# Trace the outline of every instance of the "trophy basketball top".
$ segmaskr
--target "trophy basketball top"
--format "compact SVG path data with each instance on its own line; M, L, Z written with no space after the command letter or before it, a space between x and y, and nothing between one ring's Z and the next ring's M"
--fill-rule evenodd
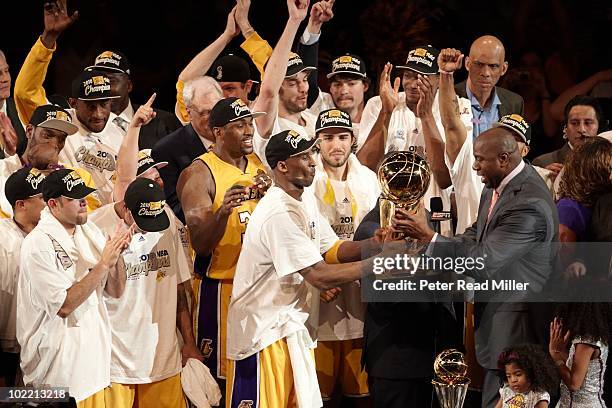
M447 349L439 353L434 362L434 371L437 378L443 383L449 385L457 385L469 383L469 379L467 377L467 365L465 362L464 354L455 349Z
M394 151L385 155L378 167L377 171L377 175L382 192L384 198L394 202L416 203L423 197L429 186L431 176L431 172L427 161L421 156L416 153L407 151Z

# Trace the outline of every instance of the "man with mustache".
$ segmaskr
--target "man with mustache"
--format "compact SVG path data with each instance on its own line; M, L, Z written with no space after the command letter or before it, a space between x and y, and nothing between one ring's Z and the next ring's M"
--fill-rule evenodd
M376 204L380 191L375 173L366 167L360 164L354 153L356 142L350 114L335 108L321 112L318 117L316 128L319 154L315 155L316 173L312 186L308 188L315 193L318 210L328 222L339 239L352 240L354 233L361 221ZM363 346L364 304L361 300L361 286L357 280L343 285L337 298L329 302L321 302L319 312L318 346L315 350L315 357L322 398L326 401L332 400L336 387L341 395L354 398L358 405L369 404L368 395L367 375L360 365Z
M210 151L200 156L181 173L177 185L177 194L183 209L193 248L197 256L194 267L197 278L195 283L197 298L194 306L196 341L204 357L204 362L209 368L223 390L227 363L225 355L226 331L226 318L237 260L241 250L242 238L251 214L265 191L271 184L270 178L266 176L260 159L253 152L254 118L263 115L263 112L251 112L245 102L237 98L228 98L218 101L210 112L209 125L216 141Z

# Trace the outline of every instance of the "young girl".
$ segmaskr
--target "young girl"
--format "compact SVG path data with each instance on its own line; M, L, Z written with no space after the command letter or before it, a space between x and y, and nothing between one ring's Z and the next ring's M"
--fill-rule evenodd
M560 306L557 312L557 316L551 324L550 335L549 352L556 365L562 380L560 401L557 407L562 408L605 408L606 404L602 398L603 391L604 375L608 353L608 341L610 316L612 316L611 303L569 303Z
M549 392L557 388L559 378L550 357L537 345L526 344L505 349L499 357L498 364L500 376L505 385L500 389L500 399L495 408L545 408L549 406L550 398Z

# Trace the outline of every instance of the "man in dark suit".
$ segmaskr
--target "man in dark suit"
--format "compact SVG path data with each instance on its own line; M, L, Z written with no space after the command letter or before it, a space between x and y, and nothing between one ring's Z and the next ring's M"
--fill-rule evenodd
M11 77L8 64L4 54L0 49L0 116L6 115L15 132L10 134L0 134L2 145L0 149L0 159L6 157L5 153L12 154L12 151L7 151L7 147L11 150L7 144L16 143L17 154L21 154L24 152L27 142L24 128L20 121L14 101L11 95ZM13 139L17 138L10 143L7 139ZM9 132L7 125L5 132ZM1 120L6 120L3 116Z
M126 56L120 52L116 51L105 51L96 57L94 65L88 68L104 71L111 81L111 92L115 95L120 95L120 97L112 100L111 111L118 116L114 120L115 124L126 132L130 121L132 120L134 113L140 106L131 103L129 96L133 88L133 84L131 78L131 68L128 60ZM159 109L155 109L156 115L148 124L141 127L139 139L139 149L152 149L156 142L165 136L180 128L182 126L175 114Z
M185 224L185 218L176 193L176 185L181 172L190 165L193 160L202 154L206 153L215 140L208 123L209 115L212 108L222 97L222 92L217 82L212 77L202 77L189 81L184 85L183 96L186 108L190 119L190 123L163 138L156 143L152 150L151 155L156 162L168 162L168 165L158 170L164 183L164 190L167 202L171 207L177 217Z
M483 407L494 407L499 395L500 382L497 373L497 360L500 353L505 347L528 342L543 344L547 328L544 308L526 303L525 297L541 291L551 275L554 255L551 243L556 241L558 236L558 215L552 198L543 180L531 166L523 162L512 131L500 127L487 130L477 138L474 145L475 169L485 185L480 201L477 222L464 233L453 238L440 236L430 229L422 215L413 215L402 209L397 209L392 222L394 228L424 243L430 243L427 250L435 257L469 258L484 260L484 268L465 272L480 282L488 282L506 279L530 283L527 291L500 291L483 293L488 301L475 304L475 330L477 360L486 371L483 389Z
M603 113L601 106L595 97L584 95L578 95L571 99L565 107L565 123L563 131L563 138L568 141L560 148L552 152L541 155L534 159L533 164L542 167L555 171L558 173L564 164L566 158L573 149L584 144L587 138L597 136L604 122Z
M465 64L469 79L456 85L455 90L458 96L469 99L471 103L474 124L472 137L476 138L481 133L487 130L503 116L515 113L524 116L524 101L520 95L495 85L506 72L509 64L505 61L505 49L500 40L495 37L487 35L477 39L472 43L469 55L466 59Z
M364 346L362 359L367 372L373 408L418 407L437 407L431 381L434 375L433 364L437 354L447 348L457 348L460 342L460 331L451 302L430 302L371 302L367 304L364 322ZM372 237L380 226L380 212L378 203L363 219L354 235L354 241L360 241ZM364 253L364 257L372 255Z

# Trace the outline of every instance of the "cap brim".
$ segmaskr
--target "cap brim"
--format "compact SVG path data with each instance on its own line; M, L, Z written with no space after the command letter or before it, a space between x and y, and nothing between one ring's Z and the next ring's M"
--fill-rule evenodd
M289 78L294 76L304 71L313 71L317 69L316 67L304 66L303 66L299 68L294 72L288 73L286 73L285 78Z
M129 73L119 68L112 67L99 65L93 65L85 68L85 71L95 70L98 71L102 71L118 73L123 73L127 75L129 75Z
M65 133L69 135L75 134L78 130L77 126L69 122L57 119L48 119L41 123L36 126L39 127L57 130Z
M352 134L353 132L353 128L345 125L337 125L329 124L331 125L326 125L320 128L316 128L315 131L315 133L317 133L323 130L334 128L338 129L338 128L342 129L346 129L351 131Z
M289 156L290 157L294 157L310 150L315 144L319 143L319 139L318 138L314 138L310 140L307 145L304 145L304 147L298 151Z
M137 215L131 214L136 224L142 231L149 232L159 232L165 230L169 227L170 223L169 218L166 211L162 211L157 217L151 218L145 218Z
M121 97L120 95L116 95L116 96L95 97L77 97L78 100L86 101L90 101L103 100L120 98Z
M256 118L268 114L265 112L250 112L248 113L235 118L231 119L228 123L234 122L244 118L249 117Z
M150 163L150 165L137 173L137 177L141 175L152 168L160 169L168 165L168 162L162 161L164 162Z
M62 194L63 197L71 199L81 199L85 198L95 191L97 191L97 189L91 188L84 185L81 186L83 187L79 187L65 194Z
M434 75L438 74L438 71L432 71L428 72L413 66L410 66L404 65L402 66L396 66L396 69L409 70L416 72L423 75Z
M338 71L332 72L326 75L327 79L331 78L336 75L341 74L352 75L357 76L363 78L367 78L367 75L363 73L359 72L343 70Z
M530 141L527 140L525 135L524 135L519 131L513 127L504 123L496 122L492 124L492 127L502 127L506 129L510 130L520 137L523 141L524 143L529 144Z

